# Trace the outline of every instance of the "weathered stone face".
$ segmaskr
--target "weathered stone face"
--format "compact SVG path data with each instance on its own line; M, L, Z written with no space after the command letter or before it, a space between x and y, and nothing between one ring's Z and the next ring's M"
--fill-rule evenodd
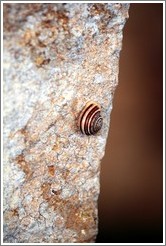
M129 4L101 3L90 4L86 3L46 4L22 3L3 3L4 13L4 138L4 187L4 242L11 243L51 243L94 242L97 232L97 201L99 193L99 183L100 161L103 157L109 126L109 121L114 91L118 83L118 70L119 56L122 44L122 32L128 13ZM103 124L102 128L95 136L87 136L82 134L77 125L79 113L88 100L93 100L101 105Z

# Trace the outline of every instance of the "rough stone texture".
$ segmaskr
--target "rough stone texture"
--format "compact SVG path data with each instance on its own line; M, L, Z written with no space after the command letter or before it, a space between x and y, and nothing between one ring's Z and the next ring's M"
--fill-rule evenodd
M4 8L4 167L3 171L4 177L4 242L11 243L51 243L94 242L97 234L97 202L99 191L100 160L103 158L109 126L110 113L112 108L113 95L118 82L118 65L120 52L122 44L122 32L128 13L129 4L101 3L90 4L86 3L49 4L5 3ZM81 134L77 126L77 121L80 111L88 100L93 100L101 104L104 123L101 131L94 136L86 136Z

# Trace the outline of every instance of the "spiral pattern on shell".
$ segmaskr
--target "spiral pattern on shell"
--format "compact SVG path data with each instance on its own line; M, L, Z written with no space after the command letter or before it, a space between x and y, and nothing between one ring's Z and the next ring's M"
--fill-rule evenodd
M101 128L102 126L103 120L100 114L101 110L101 109L100 105L94 102L88 102L85 106L81 112L78 120L78 124L81 132L84 134L89 135L93 135L97 133Z

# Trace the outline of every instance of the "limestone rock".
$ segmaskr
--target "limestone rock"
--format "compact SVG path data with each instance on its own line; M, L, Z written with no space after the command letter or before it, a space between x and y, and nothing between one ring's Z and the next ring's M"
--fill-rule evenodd
M4 155L3 179L4 201L4 242L9 243L73 243L94 242L97 234L97 203L99 192L100 161L103 157L109 128L109 122L114 91L118 83L119 57L122 44L122 31L128 15L129 4L121 3L51 3L4 3L4 51L3 55L4 61ZM86 103L91 100L98 102L102 106L103 127L95 136L84 136L79 130L77 124L79 113Z

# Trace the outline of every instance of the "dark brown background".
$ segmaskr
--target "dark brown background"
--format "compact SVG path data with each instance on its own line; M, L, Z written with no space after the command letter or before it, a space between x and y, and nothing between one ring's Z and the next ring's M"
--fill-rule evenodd
M129 13L130 17L125 26L123 42L123 49L121 53L120 66L119 84L115 93L113 109L111 116L111 123L105 156L101 164L101 191L99 199L99 234L96 242L107 243L157 243L162 242L162 229L163 218L162 211L163 179L162 167L163 162L162 157L162 140L163 136L162 129L162 97L163 93L162 66L162 56L163 52L162 47L162 22L163 18L162 13L162 4L153 3L131 4Z

